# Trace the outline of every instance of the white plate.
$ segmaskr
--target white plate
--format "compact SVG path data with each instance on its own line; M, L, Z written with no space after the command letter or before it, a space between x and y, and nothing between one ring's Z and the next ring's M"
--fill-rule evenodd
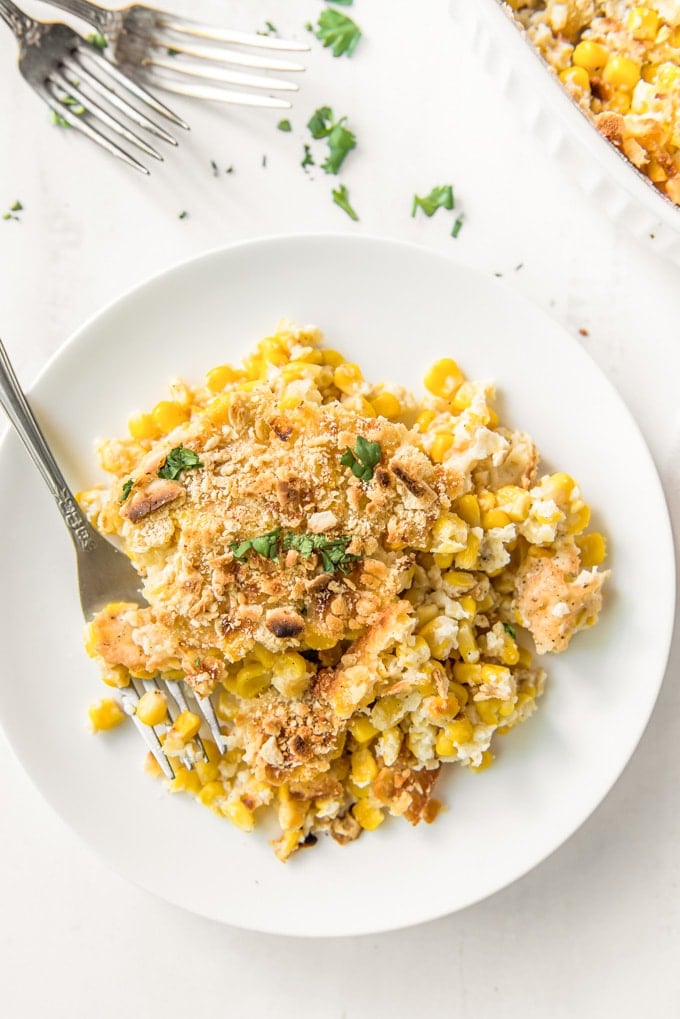
M498 85L498 90L511 104L524 125L555 158L563 172L578 184L600 210L653 251L680 265L680 209L665 196L613 145L602 136L576 102L572 100L547 63L526 38L506 7L498 0L450 0L451 13L463 30L465 43Z
M86 726L87 704L106 693L81 645L81 623L70 540L41 480L13 434L0 447L3 525L0 529L0 562L5 586L0 624L4 676L0 691L0 716L15 751L49 803L117 872L181 907L241 927L284 934L327 936L384 931L435 918L474 903L526 873L568 838L605 796L634 750L655 702L668 654L674 603L673 549L665 503L649 453L622 401L575 341L504 285L425 250L379 239L322 236L264 239L208 254L139 286L86 324L51 362L33 389L32 401L75 489L99 478L92 447L97 436L125 434L127 415L166 395L165 383L176 374L197 382L207 368L245 353L283 317L322 326L330 344L363 364L367 376L418 386L425 367L441 355L455 355L471 377L494 377L502 390L502 416L532 433L549 463L577 477L610 541L613 576L600 626L578 636L568 654L547 662L550 686L534 718L498 741L498 760L490 770L476 775L452 766L439 788L450 808L434 825L413 828L401 819L390 819L377 831L342 849L329 838L283 865L275 858L263 831L244 835L185 796L172 797L142 772L143 749L131 726L93 737Z

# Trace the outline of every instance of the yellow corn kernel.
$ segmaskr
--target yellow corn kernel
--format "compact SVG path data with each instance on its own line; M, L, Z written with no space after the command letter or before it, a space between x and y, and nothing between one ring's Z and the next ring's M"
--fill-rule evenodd
M359 394L345 396L342 400L343 406L357 414L367 418L376 418L376 412L371 402Z
M457 553L454 560L457 568L461 570L469 570L474 569L477 564L479 550L481 543L481 537L473 531L470 531L465 549Z
M481 512L478 497L473 493L469 493L460 496L455 505L456 512L465 522L472 527L477 527L481 525Z
M590 569L603 563L607 555L607 547L606 540L602 534L596 532L590 534L581 536L576 539L576 543L581 552L581 565L583 568Z
M650 180L656 183L662 183L668 180L668 174L662 165L656 160L651 159L646 169L646 173Z
M217 781L219 777L219 764L214 761L205 761L201 759L194 763L194 772L199 780L200 786L205 786L210 782Z
M335 369L333 378L335 386L342 392L348 395L354 393L363 380L363 375L360 367L355 363L349 362L345 362Z
M680 78L680 67L673 62L668 61L659 65L655 78L654 83L664 89L670 89L677 83Z
M130 670L130 674L132 678L143 680L149 680L153 678L155 674L149 671L144 670L140 668L136 668L138 669Z
M455 756L456 752L456 745L448 738L444 729L442 729L437 735L435 742L435 751L438 757L446 758L447 757Z
M456 698L462 708L468 703L469 697L469 691L467 687L455 681L450 681L449 684L448 692Z
M247 378L251 381L257 381L263 378L266 373L266 366L262 357L256 354L244 358L243 363Z
M474 733L474 726L466 716L449 722L445 727L444 731L446 736L454 745L458 746L468 743L473 739Z
M185 743L198 734L201 724L200 718L194 713L188 710L183 710L177 715L167 736L174 744L177 740Z
M423 626L418 633L427 643L432 657L442 661L448 658L454 646L455 640L455 625L444 616L439 615Z
M532 655L529 649L524 647L518 646L519 656L519 661L518 663L521 667L526 669L532 667Z
M467 663L476 663L479 658L479 651L471 624L468 620L463 620L459 623L457 640L458 642L458 649L463 659Z
M431 424L437 416L435 412L431 410L422 410L418 416L415 425L419 432L422 433L426 432L429 428Z
M609 51L601 44L588 40L582 40L575 48L572 57L573 65L584 68L587 72L599 72L603 70L609 58Z
M148 751L145 758L143 767L146 774L154 778L160 778L164 774L161 767L153 753Z
M327 348L322 351L323 359L323 364L335 368L339 367L341 364L345 363L345 359L341 353L331 348Z
M305 628L303 637L306 647L312 650L327 650L333 648L337 642L337 638L331 636L320 627L310 622Z
M528 492L518 486L508 485L500 488L495 492L496 500L496 506L509 516L511 522L523 522L528 516L531 504L531 498Z
M269 364L279 367L281 367L289 361L289 355L286 346L286 340L280 336L271 336L263 339L258 345L258 352L262 359Z
M461 607L469 619L473 619L477 611L477 603L475 599L468 595L463 595L458 600Z
M466 548L468 541L468 525L457 514L445 511L440 514L432 529L430 548L432 552L446 555L460 552ZM448 562L447 567L452 564Z
M236 676L236 692L239 697L248 699L256 696L262 692L270 685L271 677L271 671L259 662L249 662L243 666L238 672Z
M205 806L212 806L216 800L225 796L226 792L224 785L219 781L210 781L204 785L197 794L198 800Z
M440 608L436 605L431 603L427 603L417 607L415 613L419 626L423 626L440 614Z
M628 92L632 91L640 78L641 66L638 62L628 57L618 54L613 56L608 60L602 75L603 81L614 88L624 90Z
M515 665L519 663L520 657L520 652L518 646L508 633L506 635L503 648L500 657L502 662L506 665Z
M482 527L486 530L493 528L501 528L511 524L510 516L501 509L495 508L482 513Z
M384 814L382 810L365 799L362 799L352 807L352 813L360 825L363 830L372 831L378 828L384 822Z
M90 706L88 710L89 718L93 732L109 730L123 722L126 716L124 711L119 702L111 698L105 698Z
M379 730L375 727L367 716L358 716L349 724L349 730L356 741L361 744L368 743L378 734Z
M568 519L567 525L567 529L570 534L579 534L589 525L591 512L589 506L583 501L577 500L572 506Z
M120 689L129 686L130 682L130 675L128 669L121 665L107 667L103 673L101 678L107 686Z
M198 775L194 770L190 770L183 766L174 765L175 777L168 783L168 787L171 792L185 792L196 796L200 793L202 786L201 780Z
M456 413L461 413L467 409L471 404L475 396L476 388L474 383L465 381L461 384L455 393L450 402L452 410Z
M624 114L629 112L631 107L632 97L631 92L623 89L616 89L610 96L607 102L607 108L617 113Z
M205 407L205 414L213 425L220 426L228 423L230 419L230 411L233 401L232 393L224 393L213 398Z
M221 812L231 823L244 832L251 832L255 826L255 814L240 800L226 802L221 808Z
M432 394L446 400L450 400L465 379L464 375L456 361L451 358L443 358L438 361L429 369L424 378L424 385Z
M435 436L430 452L430 457L433 462L438 463L442 463L453 444L453 437L450 433L444 432L438 432Z
M309 685L306 660L298 653L293 651L281 653L275 656L272 666L272 683L277 690L285 696L291 698L300 698Z
M454 593L460 594L470 590L474 587L477 582L474 576L467 572L459 570L447 570L442 576L442 580L445 585L452 589Z
M435 553L433 556L434 564L441 570L447 570L452 566L454 557L453 553L449 553L445 554L441 553Z
M487 700L475 701L475 705L481 721L487 725L494 725L498 723L499 713L499 709L501 701L497 698L492 698Z
M453 675L455 680L461 684L476 685L480 683L481 679L481 668L480 664L457 661L453 665Z
M205 377L205 384L209 391L213 393L219 393L228 385L241 380L244 378L244 372L236 369L229 364L216 366L208 371Z
M402 412L402 406L400 400L392 393L388 391L381 391L371 398L371 403L376 414L389 419L393 419L399 416Z
M137 705L135 713L137 718L143 723L152 727L163 723L167 717L167 698L165 693L158 689L153 689L145 692L141 697Z
M479 765L471 765L471 770L475 772L480 772L485 770L490 767L494 760L494 756L491 749L484 751L481 757L481 761Z
M228 722L232 721L235 717L238 711L238 703L233 695L235 692L235 681L229 679L229 681L234 683L234 691L231 692L226 689L220 689L213 697L216 715L219 721Z
M630 10L627 21L627 28L634 38L641 41L654 41L658 32L660 20L657 12L645 6L635 6Z
M481 666L481 682L491 684L507 683L510 679L510 670L503 666L486 663Z
M353 752L351 756L351 777L354 784L361 788L370 784L374 779L378 772L378 768L376 760L368 747L361 747Z
M161 433L166 434L187 421L190 415L189 409L176 401L168 400L158 401L151 411L151 416L154 423Z
M437 696L426 698L423 703L423 707L430 721L436 724L442 725L446 722L453 720L460 710L460 705L456 696L450 692L447 696L443 697Z
M132 415L128 420L128 429L132 437L138 440L155 439L160 437L161 433L150 413L139 412Z
M560 79L567 87L585 91L589 90L590 86L590 78L586 68L579 66L571 66L561 71L559 75Z

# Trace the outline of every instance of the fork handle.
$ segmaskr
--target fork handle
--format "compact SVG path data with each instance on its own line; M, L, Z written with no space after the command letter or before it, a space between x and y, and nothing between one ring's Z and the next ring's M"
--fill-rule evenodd
M37 24L35 21L25 14L10 0L0 0L0 15L13 32L17 40L22 40Z
M76 501L60 469L53 456L42 431L30 407L12 366L5 348L0 339L0 403L51 491L76 547L84 551L90 551L95 547L96 539L92 528ZM9 0L0 0L1 9Z
M52 0L53 5L75 16L88 23L104 35L112 31L120 16L118 11L105 9L89 0Z

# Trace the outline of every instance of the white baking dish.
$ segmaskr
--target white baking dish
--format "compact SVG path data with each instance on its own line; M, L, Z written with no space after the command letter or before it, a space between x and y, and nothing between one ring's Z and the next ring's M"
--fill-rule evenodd
M612 219L655 250L680 265L680 209L667 198L611 144L603 138L578 105L572 100L543 59L531 45L501 0L451 0L450 9L462 32L467 45L483 67L498 82L499 92L509 100L523 122L554 156L562 168Z

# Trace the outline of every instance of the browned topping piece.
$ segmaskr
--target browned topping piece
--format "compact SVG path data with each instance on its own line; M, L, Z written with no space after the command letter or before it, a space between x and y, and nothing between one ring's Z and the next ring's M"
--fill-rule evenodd
M121 508L121 515L134 523L160 508L179 499L186 494L184 487L177 482L160 478L151 480L141 488L135 491Z
M300 635L304 629L305 625L305 619L298 613L289 609L280 608L267 611L265 619L265 624L270 631L276 637L280 639L287 639L296 637Z

